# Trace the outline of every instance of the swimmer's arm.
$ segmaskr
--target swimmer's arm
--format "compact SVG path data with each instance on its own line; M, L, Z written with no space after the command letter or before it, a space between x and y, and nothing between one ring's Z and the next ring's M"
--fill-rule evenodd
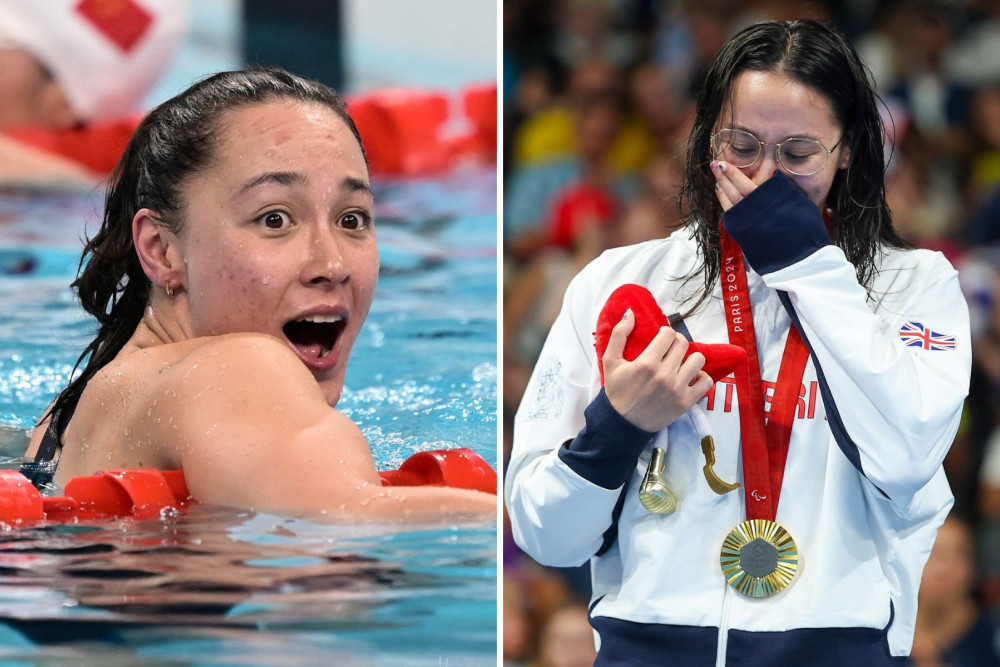
M342 518L421 519L472 515L480 519L497 517L496 496L480 492L436 487L383 487L364 435L350 419L328 406L314 379L289 349L274 339L248 337L230 343L185 372L185 381L172 400L182 432L181 462L191 495L204 502L286 513L321 514Z
M183 465L188 486L193 496L204 502L250 508L261 511L298 514L325 514L334 518L426 519L448 515L490 515L482 518L496 518L496 496L474 491L434 487L383 487L371 457L368 443L356 425L344 415L322 404L327 414L308 426L293 420L259 418L243 415L244 423L227 428L232 436L251 428L256 433L237 436L230 446L211 454L203 452L186 458Z

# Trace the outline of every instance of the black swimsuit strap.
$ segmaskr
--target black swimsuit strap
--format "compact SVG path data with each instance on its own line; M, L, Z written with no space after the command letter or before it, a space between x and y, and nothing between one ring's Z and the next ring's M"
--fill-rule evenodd
M78 403L74 400L58 409L52 410L49 415L49 423L44 433L34 460L36 462L51 462L55 457L56 453L62 449L62 440L63 432L74 414Z
M47 428L44 433L34 460L36 462L48 462L53 460L56 453L62 446L56 423L56 414L52 414Z
M58 427L60 412L54 410L49 416L49 423L44 433L33 461L26 461L20 465L19 470L39 491L44 491L54 483L54 476L57 463L53 463L57 451L61 450L62 446L61 439L61 434ZM75 409L75 405L68 406L69 412L67 417L72 417L72 413Z

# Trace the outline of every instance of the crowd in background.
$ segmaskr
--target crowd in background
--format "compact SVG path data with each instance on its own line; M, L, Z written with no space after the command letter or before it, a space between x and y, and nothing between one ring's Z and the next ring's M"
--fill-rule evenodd
M913 657L914 665L963 665L963 646L995 636L1000 607L1000 298L1000 0L836 0L805 2L774 0L505 0L503 6L503 169L504 307L503 422L505 454L509 451L513 416L569 280L604 249L667 236L679 225L678 195L694 99L703 69L726 38L757 20L811 18L831 21L851 39L871 71L885 105L888 200L897 232L912 245L941 251L956 265L971 310L974 365L964 421L944 466L957 501L925 571ZM589 593L588 566L567 570L544 569L516 549L505 524L503 614L504 664L555 667L592 664L594 657L586 610Z

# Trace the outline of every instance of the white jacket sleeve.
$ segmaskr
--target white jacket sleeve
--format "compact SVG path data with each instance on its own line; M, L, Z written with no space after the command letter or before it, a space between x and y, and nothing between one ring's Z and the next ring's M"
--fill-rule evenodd
M938 471L955 435L969 384L971 353L968 310L954 269L940 254L923 251L887 251L869 304L868 292L857 282L855 270L841 250L831 244L818 209L786 178L779 173L726 213L725 226L768 286L787 293L782 299L810 348L820 381L830 425L848 459L892 502L903 517L911 513L913 499Z
M613 522L613 513L625 486L636 468L639 455L653 435L631 425L613 409L596 382L596 357L592 334L598 314L593 302L601 296L593 293L586 269L568 288L561 313L551 329L515 417L513 446L505 477L505 499L515 542L539 563L555 566L581 565L599 551Z

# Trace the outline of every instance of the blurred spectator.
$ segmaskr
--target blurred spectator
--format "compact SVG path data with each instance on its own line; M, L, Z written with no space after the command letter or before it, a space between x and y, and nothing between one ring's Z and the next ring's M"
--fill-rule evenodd
M506 105L515 95L515 90L524 71L531 67L545 62L552 63L554 56L551 52L551 45L558 28L556 21L556 7L559 0L506 0L502 3L503 35L502 43L503 57L503 99Z
M969 244L994 244L1000 241L1000 187L997 187L989 196L983 205L974 214L965 228L964 239Z
M1000 526L1000 429L996 429L989 438L986 452L980 472L980 484L979 497L981 513L987 521ZM994 574L1000 575L1000 570Z
M502 655L504 667L523 667L528 664L528 660L532 652L531 639L531 626L527 603L522 592L511 578L504 578L503 582L502 616Z
M671 157L660 155L652 159L643 173L638 192L628 204L619 223L613 227L609 246L623 246L666 237L681 225L681 217L678 200L683 174L683 162L680 156Z
M515 412L546 337L560 310L564 293L571 279L608 246L608 220L599 216L595 210L578 212L582 219L577 222L576 232L572 237L570 249L551 248L533 258L523 270L518 272L505 292L503 314L504 364L505 380L503 397L505 409Z
M969 207L970 219L964 231L964 237L967 242L976 244L1000 241L1000 81L979 89L972 98L971 153L969 164L966 197Z
M951 515L941 527L924 571L920 589L915 638L909 662L916 667L987 667L1000 665L1000 657L997 652L997 628L991 619L980 610L974 595L977 578L975 552L972 530L964 521Z
M973 202L982 202L985 194L992 192L1000 183L1000 80L977 90L972 99L971 132L973 141L971 159L971 183L973 190L970 194Z
M970 0L964 3L969 12L969 24L945 56L945 67L951 78L964 85L974 88L1000 80L1000 2L996 0Z
M564 157L573 153L576 146L576 115L583 108L597 99L615 100L619 97L622 84L620 72L608 61L596 57L581 62L571 71L566 91L550 105L544 107L527 117L513 138L513 167L540 163Z
M958 436L945 460L945 469L956 498L952 514L987 528L992 521L1000 528L1000 503L991 502L991 484L1000 495L1000 451L990 454L997 421L997 389L1000 385L1000 318L996 307L1000 280L992 253L974 248L965 253L957 265L961 287L969 305L973 360L969 394ZM1000 574L1000 559L991 555L982 562L986 572ZM980 531L980 538L987 537L987 533Z
M743 8L743 3L736 0L685 0L681 2L664 3L665 8L660 18L653 45L654 60L662 67L672 89L680 91L686 99L691 99L699 87L704 69L721 46L733 34L733 22Z
M617 104L609 99L597 98L582 106L576 119L577 155L532 166L515 169L505 195L504 218L505 251L511 258L524 261L555 241L564 246L570 241L575 230L571 228L557 240L554 233L557 209L562 196L571 188L587 188L587 192L601 191L617 203L630 199L635 188L634 177L617 175L610 162L610 153L621 124L621 113Z
M594 104L607 103L620 106L624 88L624 74L607 59L589 58L577 64L570 73L568 87L563 95L526 118L516 130L512 140L512 167L516 168L534 165L571 156L581 150L577 131L578 117ZM609 165L619 173L635 169L643 157L644 136L641 129L629 123L621 123L616 130L609 152ZM522 85L533 85L532 79L522 79ZM517 99L524 99L519 91Z
M971 92L968 87L950 77L944 66L946 54L953 45L964 21L960 5L944 0L920 0L916 2L886 2L883 21L878 27L859 39L858 50L874 73L879 90L886 96L900 101L906 108L913 124L927 141L943 156L961 158L968 146L963 126L968 121Z
M895 149L894 170L886 176L886 195L895 229L904 240L916 246L944 252L951 262L955 263L961 251L954 239L962 213L962 203L958 192L950 188L950 180L941 174L941 167L935 159L932 149L916 130L909 130Z
M594 636L589 624L587 608L580 599L568 593L557 576L541 568L537 568L531 577L524 577L523 573L503 577L503 616L502 651L504 667L561 667L592 666L595 659Z
M509 138L519 134L524 123L532 118L540 117L557 103L555 73L543 64L534 64L527 67L520 75L504 108L504 170L505 182L514 160L514 141ZM546 143L558 144L559 140L545 139ZM563 151L560 146L556 152Z
M570 605L557 610L550 616L545 624L542 634L537 667L592 667L596 658L593 632L589 624L587 608L582 605Z
M628 78L628 102L629 114L627 121L635 126L632 141L642 143L632 148L634 156L632 163L639 167L645 167L655 154L666 152L682 152L681 148L689 130L690 106L685 99L674 94L661 68L653 62L645 61L635 66Z
M571 66L590 58L606 59L618 67L623 67L633 60L636 52L636 39L630 33L619 30L622 17L619 12L620 3L613 0L563 0L559 7L561 29L556 38L554 48L557 57L565 64Z

